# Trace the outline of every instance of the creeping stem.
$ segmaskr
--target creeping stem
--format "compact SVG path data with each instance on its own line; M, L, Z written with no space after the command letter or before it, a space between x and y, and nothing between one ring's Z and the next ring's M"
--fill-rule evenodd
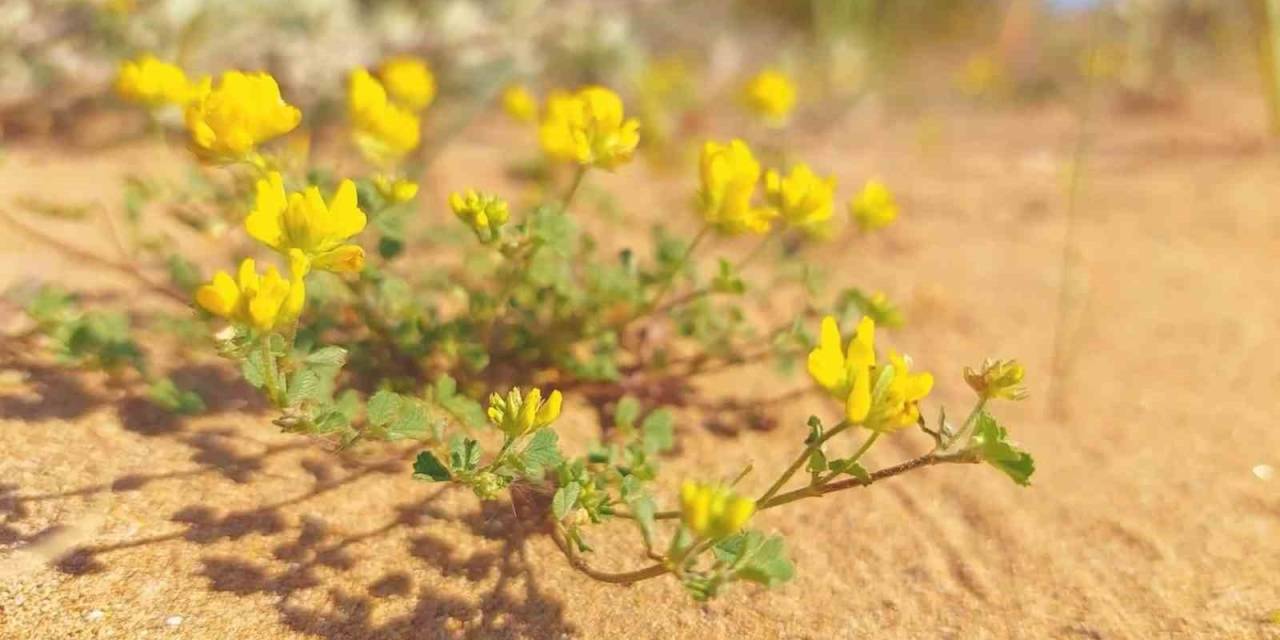
M852 426L847 420L842 422L826 432L809 444L793 462L773 484L756 502L758 508L765 504L780 491L785 484L793 477L806 462L814 452L818 450L827 440ZM857 455L861 455L870 444L873 439L869 439Z
M554 521L551 536L572 567L582 573L598 581L616 584L628 584L660 576L670 572L665 563L657 563L639 570L617 573L599 571L593 568L574 551L571 543L567 540L564 525L558 521Z

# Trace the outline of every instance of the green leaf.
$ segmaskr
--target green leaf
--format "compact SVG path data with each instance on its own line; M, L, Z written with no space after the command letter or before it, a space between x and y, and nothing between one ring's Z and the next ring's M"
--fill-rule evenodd
M450 479L451 475L448 469L444 467L436 457L430 451L423 451L417 457L414 464L414 478L436 481L446 481Z
M1028 486L1030 477L1035 472L1035 465L1032 456L1007 440L1007 431L989 414L984 411L977 416L973 442L978 452L984 460L1007 475L1016 483L1022 486Z
M821 449L815 449L810 454L807 466L807 470L812 473L822 473L828 469L828 462L826 457Z
M561 487L554 493L552 504L552 509L555 516L558 520L563 520L573 509L577 501L581 491L581 486L575 482Z
M794 568L785 556L783 539L779 536L766 537L758 531L747 531L723 540L714 547L714 552L718 559L730 565L735 578L753 582L770 587L790 579L794 573Z
M616 426L623 427L633 427L641 409L639 401L633 396L628 395L623 397L618 401L614 411L614 420Z
M311 353L304 358L304 362L307 364L326 367L341 367L346 363L347 350L336 346L326 346Z
M542 429L535 433L521 454L526 475L536 478L542 476L547 469L553 468L560 464L563 459L557 446L558 436L556 432L550 429Z
M747 531L723 540L712 549L717 559L728 565L733 577L769 586L785 581L791 577L793 570L790 564L783 555L783 546L781 537L775 536L767 539L759 531Z
M265 386L266 374L266 368L264 359L260 350L254 349L248 353L241 363L241 369L242 375L247 383L256 388L261 389Z
M304 368L296 371L289 377L288 386L286 392L286 406L296 406L304 401L310 400L314 401L322 399L322 386L318 374L313 370Z
M652 453L658 453L668 451L673 448L675 443L674 430L674 415L669 409L663 408L652 412L642 421L641 430L645 450Z
M473 471L477 466L481 456L481 449L478 441L468 438L455 437L450 444L450 467L455 471Z
M647 544L652 545L654 536L656 517L656 505L653 499L635 476L627 476L622 483L621 491L623 500L628 506L637 523Z
M395 418L400 409L401 397L396 393L386 390L380 390L369 399L366 409L368 422L376 426L386 426Z
M179 388L170 378L165 377L157 380L150 385L147 392L148 397L152 403L170 412L183 415L193 415L199 413L205 409L205 404L200 395L193 391Z
M425 408L417 400L402 397L398 413L387 427L387 435L389 440L410 439L424 439L428 432L429 422Z
M838 459L830 461L829 468L833 471L850 475L865 483L871 482L871 477L867 470L857 462L851 459Z

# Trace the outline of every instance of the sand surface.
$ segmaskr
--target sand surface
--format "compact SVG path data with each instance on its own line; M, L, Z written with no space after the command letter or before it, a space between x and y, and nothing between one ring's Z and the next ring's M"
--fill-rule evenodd
M828 135L803 137L795 145L812 164L836 171L847 193L871 173L897 187L905 208L901 224L874 238L817 251L832 280L883 289L903 304L909 324L886 339L939 375L934 398L960 412L970 403L959 370L987 355L1020 357L1029 365L1032 400L996 409L1040 463L1033 488L1023 490L989 468L938 467L761 515L758 526L786 534L798 577L773 591L741 585L707 606L696 605L668 578L627 588L589 582L567 566L546 534L520 520L505 501L482 507L465 491L442 490L409 478L407 449L385 448L342 459L301 438L280 434L219 361L184 363L175 375L213 393L208 416L169 419L94 376L62 372L37 354L4 352L1 369L26 371L29 381L0 389L0 638L837 638L1280 638L1269 613L1280 608L1280 479L1266 469L1280 466L1276 392L1280 387L1280 162L1261 132L1261 106L1250 87L1223 87L1193 94L1183 112L1134 116L1102 108L1085 170L1069 278L1069 368L1057 381L1065 400L1057 412L1048 405L1050 365L1063 265L1067 176L1078 121L1066 106L948 111L921 119L875 108L859 109ZM122 172L171 164L165 152L145 144L89 153L38 146L10 146L0 168L0 204L35 193L118 207ZM671 476L728 474L752 461L759 470L783 465L800 444L808 412L836 410L813 397L778 410L779 428L731 435L703 428L708 416L681 414L682 455L668 463ZM6 228L0 230L0 283L46 278L130 295L126 281L51 252ZM471 184L496 184L507 149L482 131L449 149L431 174L428 215L444 215L438 193ZM637 164L602 181L634 194L624 205L637 238L663 206L681 221L691 178L681 174L655 190ZM713 393L749 396L807 384L747 370L701 381ZM571 406L564 421L565 438L578 448L595 433L590 411ZM101 227L42 222L88 247L111 250ZM873 451L872 465L890 464L925 446L907 435ZM606 567L636 566L641 559L624 557ZM747 478L754 491L770 478Z

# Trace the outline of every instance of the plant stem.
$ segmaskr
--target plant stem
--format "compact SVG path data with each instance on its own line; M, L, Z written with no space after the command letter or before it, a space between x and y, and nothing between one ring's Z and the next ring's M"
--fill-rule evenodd
M570 205L577 193L581 185L589 167L586 165L580 165L576 168L574 176L569 187L561 199L562 206L562 210L567 211Z
M283 403L277 383L278 372L276 360L270 346L270 335L263 337L260 341L260 349L263 359L263 363L265 370L263 376L269 399L275 407L281 407Z
M944 454L930 453L872 473L865 480L854 477L831 483L807 487L776 495L766 502L758 503L757 511L763 511L808 497L818 497L835 492L853 488L868 486L880 480L901 474L918 468L946 463L977 463L981 461L974 453L962 452L955 454Z
M830 438L852 426L850 422L844 421L826 432L816 440L808 445L786 470L756 502L758 508L765 504L778 493L787 482L794 476L810 457L812 453L820 448ZM869 445L864 444L864 448Z
M572 567L582 573L598 581L615 584L628 584L657 577L666 574L669 570L665 563L657 563L645 568L633 571L617 573L605 572L594 569L574 551L570 542L566 539L564 525L555 520L551 536Z

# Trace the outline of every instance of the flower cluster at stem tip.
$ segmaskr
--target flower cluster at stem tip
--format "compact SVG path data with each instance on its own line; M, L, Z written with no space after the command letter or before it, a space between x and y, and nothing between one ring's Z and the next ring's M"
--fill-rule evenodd
M754 513L756 506L754 501L737 495L723 486L687 481L682 484L680 493L681 515L684 525L698 538L717 539L738 533Z
M1027 390L1022 384L1025 373L1023 365L1015 360L997 360L987 359L978 371L966 366L964 372L964 377L968 385L984 399L1004 399L1017 401L1027 398Z
M509 437L516 438L533 432L548 426L559 417L562 403L562 394L557 390L553 390L544 401L541 390L534 388L523 394L519 388L514 388L505 396L494 392L490 397L487 415L491 422Z
M765 190L767 203L778 211L780 215L788 224L816 237L828 237L831 233L830 220L832 216L834 193L837 184L834 177L821 177L814 173L807 164L799 163L791 168L790 172L785 175L775 170L769 170L765 176Z
M572 93L556 92L548 98L539 130L539 139L544 152L554 160L610 170L630 160L639 141L639 121L624 116L622 101L617 94L607 88L591 86Z
M769 232L772 219L779 213L767 207L756 206L752 201L761 173L761 166L745 142L735 139L726 144L710 141L703 145L700 158L700 171L701 185L697 199L698 207L706 223L724 235L738 235L747 232L761 234Z
M222 162L234 162L248 159L258 144L292 131L301 122L301 112L282 98L278 85L272 76L263 72L248 73L237 71L224 72L217 86L204 85L199 94L188 103L185 116L194 151L204 159Z
M537 120L539 112L537 100L526 86L516 84L508 86L502 93L502 106L505 112L516 121L526 123L532 123Z
M479 192L473 189L469 189L464 192L457 192L449 195L449 204L456 216L470 227L482 243L490 243L499 239L501 228L509 218L508 202L495 195Z
M353 126L353 137L358 147L368 160L382 164L394 163L416 148L420 140L420 118L413 111L392 101L382 83L365 69L359 67L350 74L348 85L348 108Z
M881 229L892 223L898 217L898 206L892 194L881 181L873 179L868 181L861 191L849 204L850 216L863 231L873 231Z
M875 322L869 317L863 317L846 347L834 316L826 316L822 322L819 343L809 354L807 364L810 375L818 385L845 404L845 419L854 424L860 424L874 431L888 432L914 425L919 417L918 403L932 390L933 378L928 372L914 373L910 372L910 358L890 351L888 365L878 366L875 348Z
M288 256L295 249L305 257L308 267L342 273L358 272L363 268L365 255L361 247L346 241L364 229L367 218L358 205L355 184L350 180L342 180L327 204L316 186L311 186L300 192L286 193L281 174L273 171L257 182L256 205L243 222L249 235L275 251Z
M264 276L258 274L254 259L248 258L242 260L235 279L225 271L217 272L211 282L200 287L196 293L196 301L203 308L213 314L239 324L251 326L262 331L270 331L279 325L296 319L301 311L305 298L302 280L305 270L300 253L294 252L291 256L290 278L285 280L274 266L269 266Z
M162 61L149 54L144 54L135 59L121 62L115 84L116 93L126 100L154 108L166 105L182 106L201 93L203 85L207 84L207 78L197 82L190 81L184 71L177 65Z

